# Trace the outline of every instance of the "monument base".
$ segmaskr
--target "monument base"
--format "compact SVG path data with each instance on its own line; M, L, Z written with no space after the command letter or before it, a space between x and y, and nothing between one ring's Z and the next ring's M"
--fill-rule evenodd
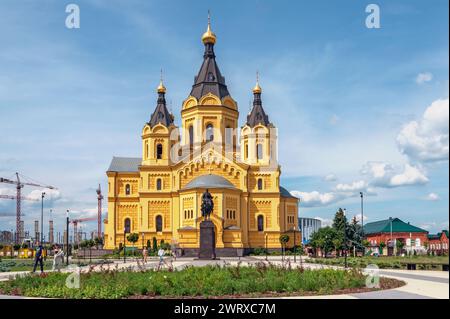
M203 259L212 260L216 259L215 244L216 246L215 239L215 227L212 221L208 220L200 222L200 246L198 254L198 259Z

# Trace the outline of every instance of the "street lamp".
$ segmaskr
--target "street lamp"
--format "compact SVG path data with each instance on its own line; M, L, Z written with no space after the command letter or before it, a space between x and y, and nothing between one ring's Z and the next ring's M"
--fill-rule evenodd
M145 233L143 231L142 233L142 249L144 249L144 237Z
M268 261L268 252L267 241L268 235L269 234L265 233L265 247L266 261Z
M294 238L293 242L294 248L294 263L296 263L296 228L294 224L293 228Z
M347 235L346 231L347 225L345 218L344 220L344 258L345 268L346 270L348 266L347 261ZM345 208L343 209L344 217L346 217L346 210Z
M362 233L362 238L364 238L364 223L363 206L363 196L364 198L363 192L360 192L361 204L361 217Z
M124 263L126 263L126 248L125 250L126 244L126 227L124 227L124 239L123 237L124 241L123 247L124 257Z
M68 267L69 263L69 210L67 210L66 213L66 244L65 242L66 248L66 264Z
M44 192L42 192L41 197L41 231L40 242L42 246L43 243L43 206L44 198L46 193Z

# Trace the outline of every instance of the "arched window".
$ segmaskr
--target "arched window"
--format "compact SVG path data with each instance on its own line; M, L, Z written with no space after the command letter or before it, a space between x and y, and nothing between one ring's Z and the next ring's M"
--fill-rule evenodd
M162 144L157 144L156 151L156 158L158 159L162 159L163 152L163 148Z
M256 148L257 154L257 159L259 160L263 159L263 145L259 143L257 145L257 150Z
M263 182L262 178L259 178L257 181L257 186L258 190L262 190L263 188Z
M247 159L248 159L248 144L245 144L244 151L244 158Z
M145 157L147 160L148 156L148 143L146 140L145 145Z
M159 214L156 218L156 231L158 232L162 232L163 225L162 224L162 216L160 215Z
M258 231L264 231L264 217L263 215L259 215L257 218L257 223Z
M162 181L159 177L156 181L156 188L157 190L161 190L162 188Z
M206 127L206 142L208 142L213 141L214 137L213 126L212 124L208 124Z
M189 144L192 146L194 142L194 137L193 126L191 126L193 125L189 126L188 132L189 136Z
M126 195L130 195L131 193L131 189L130 184L126 184L125 187L125 193Z
M124 229L125 233L130 233L131 231L131 220L128 218L126 218L124 222Z

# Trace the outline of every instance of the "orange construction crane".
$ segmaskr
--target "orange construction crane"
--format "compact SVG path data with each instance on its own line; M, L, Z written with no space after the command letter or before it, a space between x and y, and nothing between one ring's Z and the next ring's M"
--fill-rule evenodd
M98 219L94 217L91 218L86 218L74 219L70 220L70 224L71 222L74 226L74 243L77 244L79 243L78 224L79 223L89 221L94 221Z
M46 186L35 183L21 182L20 178L18 173L16 171L16 181L0 177L0 183L5 183L12 184L16 185L16 191L17 193L15 197L16 201L16 236L15 240L16 244L21 242L20 233L21 211L21 200L24 199L30 200L27 198L25 198L21 196L21 190L25 185L30 186L46 188L51 189L57 189L56 187L50 186ZM4 198L6 197L1 197Z

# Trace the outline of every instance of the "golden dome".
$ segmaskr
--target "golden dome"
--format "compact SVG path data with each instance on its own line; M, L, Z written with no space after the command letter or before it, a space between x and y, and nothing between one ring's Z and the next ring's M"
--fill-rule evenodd
M262 92L262 90L259 84L259 74L258 71L256 76L257 78L255 87L253 89L253 93L256 94L261 94Z
M164 85L163 84L163 73L161 68L160 75L160 82L157 88L157 92L160 93L165 93L166 91L166 89Z
M166 89L164 85L163 84L162 80L161 79L160 83L157 88L157 92L160 93L165 93L166 91Z
M214 32L211 31L210 20L210 15L208 11L208 23L207 30L202 36L202 42L205 44L209 43L214 44L215 44L216 40L216 36Z

